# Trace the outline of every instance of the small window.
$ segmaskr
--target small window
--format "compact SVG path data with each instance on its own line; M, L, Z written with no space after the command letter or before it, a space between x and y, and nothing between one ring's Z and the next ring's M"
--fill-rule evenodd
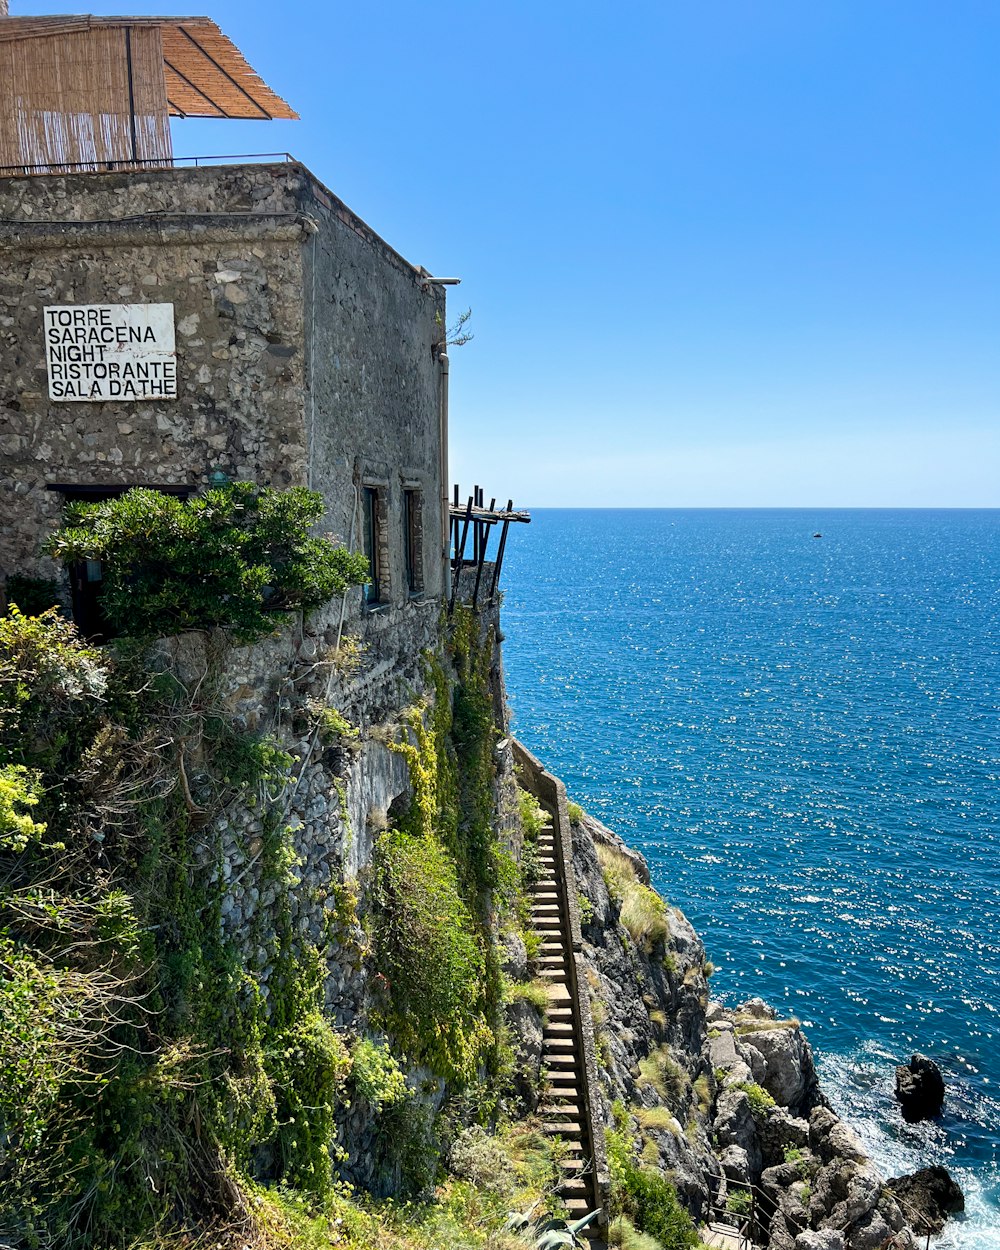
M362 495L364 546L364 553L368 560L370 580L365 588L365 601L370 604L381 603L384 586L383 571L381 555L381 536L383 513L382 501L378 487L364 486Z
M404 494L403 523L404 527L404 551L407 588L410 594L417 594L423 591L422 526L422 495L420 489L405 489Z
M73 618L81 635L93 642L105 642L117 635L104 613L100 596L103 580L102 562L95 560L74 561L69 567ZM119 497L133 487L125 485L87 485L68 483L51 483L45 489L61 494L67 503L76 501L96 503ZM160 486L135 483L186 500L195 488L188 486Z

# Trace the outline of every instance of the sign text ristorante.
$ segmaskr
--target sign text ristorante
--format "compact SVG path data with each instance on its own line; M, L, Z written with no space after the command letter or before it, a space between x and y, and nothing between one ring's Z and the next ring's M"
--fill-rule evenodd
M50 399L60 401L135 401L176 398L177 388L173 304L53 305L43 308Z

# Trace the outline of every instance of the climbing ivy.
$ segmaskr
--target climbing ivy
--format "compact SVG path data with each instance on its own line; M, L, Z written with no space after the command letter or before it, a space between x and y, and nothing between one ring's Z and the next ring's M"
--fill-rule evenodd
M494 828L496 735L489 678L494 646L492 634L468 608L457 606L442 657L425 656L430 696L403 712L399 737L388 745L407 760L412 789L410 810L377 840L369 898L376 985L381 986L380 1021L408 1055L461 1089L484 1067L496 1072L510 1062L500 1024L505 989L494 934L497 910L512 907L521 878L509 849L503 845Z

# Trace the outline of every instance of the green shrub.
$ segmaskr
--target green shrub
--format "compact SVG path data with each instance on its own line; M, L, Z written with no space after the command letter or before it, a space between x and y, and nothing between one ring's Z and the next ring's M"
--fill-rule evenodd
M24 850L30 842L39 839L46 829L46 823L34 821L27 810L38 805L41 789L41 773L19 765L5 765L0 768L0 850L19 852Z
M737 1215L746 1215L751 1212L753 1204L752 1194L750 1190L744 1189L737 1189L727 1195L726 1202L726 1210Z
M765 1088L756 1083L740 1083L735 1087L743 1090L747 1095L751 1111L755 1118L765 1118L769 1110L776 1106L775 1099Z
M7 616L0 620L0 762L36 760L42 766L63 750L69 739L86 743L103 713L103 703L108 687L108 671L101 653L81 642L73 625L52 609L37 617L28 617L12 606Z
M6 579L5 592L8 605L15 604L26 616L36 616L49 609L58 605L60 596L60 586L57 580L32 577L11 573Z
M569 819L572 824L580 824L585 816L585 812L581 805L573 801L569 801L567 806Z
M366 1039L358 1039L352 1050L352 1067L351 1076L354 1087L377 1114L383 1107L392 1106L407 1097L408 1091L405 1075L385 1044Z
M83 560L99 560L104 568L100 604L118 632L136 636L161 636L195 629L230 628L240 638L249 640L273 629L276 613L292 609L315 607L367 578L367 561L323 537L311 536L310 530L323 514L322 496L298 486L283 492L244 481L185 500L149 489L136 488L119 497L98 503L70 503L66 509L66 525L49 540L47 551L67 563Z
M329 1147L335 1133L335 1112L351 1068L351 1060L345 1044L324 1016L314 1009L275 1037L264 1050L265 1064L273 1084L276 1106L281 1174L286 1183L300 1187L313 1194L324 1195L330 1191L332 1180Z
M350 742L356 741L360 735L360 729L355 726L335 707L312 703L309 710L315 715L321 739L327 745L331 745L341 741Z
M655 1238L664 1250L681 1250L699 1245L698 1236L690 1216L680 1203L676 1190L658 1169L642 1165L636 1157L627 1123L627 1115L619 1103L611 1110L617 1127L606 1132L608 1162L611 1181L611 1202L612 1230L617 1221L624 1218L639 1232Z
M587 895L579 892L577 896L579 918L581 926L585 927L592 922L594 914L593 904Z
M473 1125L460 1132L451 1146L449 1160L453 1174L470 1181L478 1188L506 1199L512 1198L515 1186L515 1174L512 1162L498 1139L487 1132L482 1126Z
M533 794L518 786L518 812L523 834L526 841L535 842L548 822L548 815Z

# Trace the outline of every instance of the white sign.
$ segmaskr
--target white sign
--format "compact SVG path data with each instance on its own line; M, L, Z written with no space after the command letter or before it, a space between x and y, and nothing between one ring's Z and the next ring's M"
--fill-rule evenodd
M176 398L176 360L173 304L122 304L49 306L43 310L50 399L60 401L134 401Z

